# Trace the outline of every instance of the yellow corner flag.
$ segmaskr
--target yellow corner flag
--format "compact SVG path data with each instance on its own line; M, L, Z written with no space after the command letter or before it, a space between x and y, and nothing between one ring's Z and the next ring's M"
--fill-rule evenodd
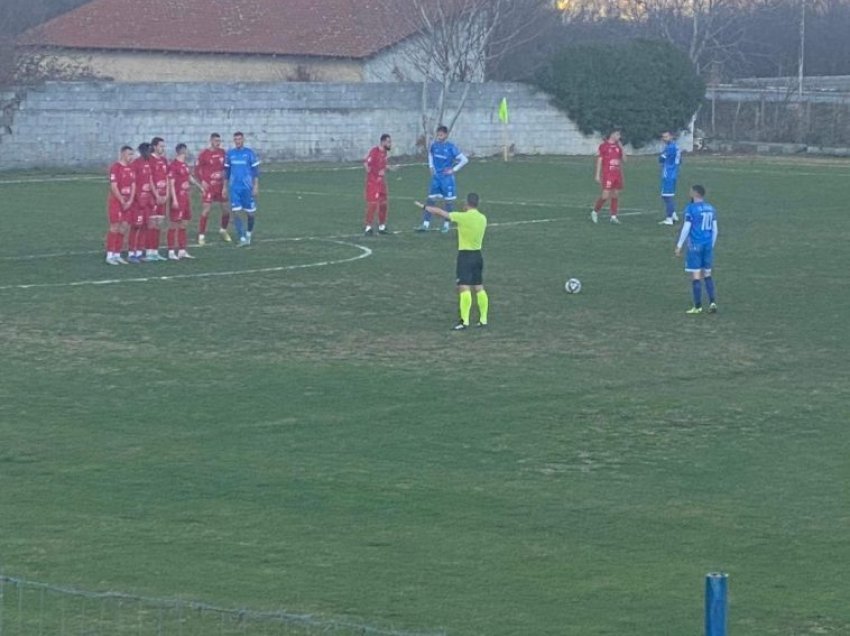
M506 97L503 97L500 104L498 113L499 119L503 124L508 124L509 119L508 106Z

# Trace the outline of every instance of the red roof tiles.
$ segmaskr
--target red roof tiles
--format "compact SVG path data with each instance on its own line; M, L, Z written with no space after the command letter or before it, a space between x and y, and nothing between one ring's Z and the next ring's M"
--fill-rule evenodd
M18 39L21 45L87 49L152 50L160 51L365 58L412 35L415 29L411 20L398 17L410 10L410 0L94 0L27 32Z

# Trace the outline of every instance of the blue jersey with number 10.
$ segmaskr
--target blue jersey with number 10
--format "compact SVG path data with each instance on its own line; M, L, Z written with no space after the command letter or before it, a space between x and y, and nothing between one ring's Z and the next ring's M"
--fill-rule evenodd
M711 245L713 240L713 226L717 219L716 210L710 203L703 201L699 202L693 202L688 205L684 214L684 220L691 223L688 239L691 245Z

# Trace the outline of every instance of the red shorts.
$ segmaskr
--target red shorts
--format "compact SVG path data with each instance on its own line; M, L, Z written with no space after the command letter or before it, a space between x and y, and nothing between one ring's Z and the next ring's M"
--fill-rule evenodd
M214 202L225 202L226 200L223 193L223 182L219 181L208 182L209 186L207 190L202 193L202 202L206 204Z
M192 219L191 200L189 196L183 197L178 197L178 206L175 206L173 200L170 208L169 217L172 222L188 221Z
M383 181L367 181L365 191L365 198L366 202L382 202L387 200L388 196L388 191L386 182L382 180Z
M107 215L109 224L117 224L127 220L127 215L121 203L113 197L109 197L107 205Z
M131 225L140 226L146 224L148 219L153 215L155 205L155 201L152 195L143 192L141 195L137 196L135 201L128 211L128 221Z
M167 202L162 204L156 203L156 200L154 200L154 204L151 216L162 217L166 216ZM167 192L157 192L157 196L163 197L167 196Z
M603 190L623 190L623 178L622 173L618 172L619 173L604 174L602 175L601 184Z

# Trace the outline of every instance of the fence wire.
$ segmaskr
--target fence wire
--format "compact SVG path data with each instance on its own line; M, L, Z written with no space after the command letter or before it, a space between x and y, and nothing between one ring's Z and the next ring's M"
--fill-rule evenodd
M400 631L344 620L329 619L311 614L297 613L284 610L270 612L225 608L201 602L170 598L151 598L115 592L93 592L26 580L0 574L0 636L232 636L311 636L321 634L339 636L444 636L445 632L418 632Z

